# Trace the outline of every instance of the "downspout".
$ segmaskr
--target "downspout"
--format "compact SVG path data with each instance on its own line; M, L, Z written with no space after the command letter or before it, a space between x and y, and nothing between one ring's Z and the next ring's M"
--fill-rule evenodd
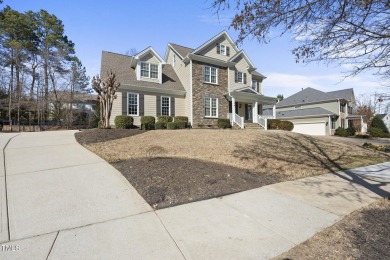
M190 119L191 127L193 127L193 76L192 78L193 72L192 59L190 59Z

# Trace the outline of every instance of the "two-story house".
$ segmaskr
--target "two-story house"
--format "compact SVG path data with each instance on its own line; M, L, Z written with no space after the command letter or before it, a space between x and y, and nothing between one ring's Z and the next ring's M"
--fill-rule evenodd
M281 101L276 104L276 111L275 115L277 119L287 120L293 122L294 126L293 132L312 135L333 135L335 130L339 127L346 128L353 125L353 121L357 120L361 129L357 129L363 132L364 126L363 117L354 115L352 113L352 109L355 103L355 98L353 89L345 89L336 91L326 92L320 91L309 87L300 91ZM268 106L264 106L264 115L273 115L272 107Z
M144 115L155 116L161 115L180 116L187 116L192 127L215 126L218 118L230 118L232 123L244 128L246 122L255 123L261 122L262 106L275 103L275 98L262 95L262 82L266 77L259 73L245 52L237 47L227 32L223 31L195 49L186 47L171 43L166 46L165 60L150 47L133 56L129 56L103 51L102 55L101 74L103 78L109 70L114 71L121 85L118 94L118 98L114 101L111 120L111 125L116 115L127 115L134 116L134 125L140 125L140 117Z

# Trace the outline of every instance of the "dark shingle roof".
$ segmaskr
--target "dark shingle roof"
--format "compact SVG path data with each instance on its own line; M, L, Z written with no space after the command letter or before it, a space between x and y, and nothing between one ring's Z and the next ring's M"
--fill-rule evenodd
M256 71L252 71L251 74L255 76L260 76L258 77L267 78L265 76L260 73Z
M137 80L136 75L135 69L131 67L131 62L134 57L115 53L103 51L102 53L101 70L101 77L106 77L107 71L112 70L116 73L117 78L121 85L125 85L145 87L150 87L159 89L163 89L185 91L182 84L173 69L171 65L167 64L163 65L162 72L162 84Z
M353 95L353 89L347 89L329 92L325 92L314 89L309 87L277 103L276 106L279 107L294 106L294 105L310 103L335 100L340 99L345 99L351 101Z
M334 115L335 113L319 107L315 107L317 108L299 109L284 111L278 111L276 114L276 118L282 118L301 117L311 116L330 115ZM264 115L272 115L272 110L265 110L263 111Z
M383 120L385 116L386 118L387 114L376 114L376 116L377 116L381 119Z
M172 43L169 44L183 57L183 58L193 51L194 49L187 47Z

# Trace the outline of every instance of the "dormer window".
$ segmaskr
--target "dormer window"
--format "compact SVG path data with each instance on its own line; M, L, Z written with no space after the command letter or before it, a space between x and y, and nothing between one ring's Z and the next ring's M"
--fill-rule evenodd
M230 48L227 46L223 44L218 44L217 42L217 54L220 54L226 56L230 56Z
M150 63L142 62L141 62L141 77L156 79L158 78L158 66L159 65Z

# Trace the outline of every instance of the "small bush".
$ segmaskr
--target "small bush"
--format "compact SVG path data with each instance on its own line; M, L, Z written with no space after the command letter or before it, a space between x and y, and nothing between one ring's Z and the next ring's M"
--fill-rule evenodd
M365 133L358 133L354 136L357 138L360 138L365 139L370 137L369 134Z
M157 117L157 122L162 123L168 124L166 123L171 122L173 121L173 117L166 115L161 115Z
M368 132L371 138L372 137L382 137L384 134L383 130L379 128L371 127L368 131Z
M188 117L184 116L175 116L174 118L174 122L184 122L188 123Z
M267 122L267 128L271 130L273 129L276 130L281 130L292 131L294 127L293 123L289 121L286 121L278 119L268 119Z
M125 115L119 115L117 116L116 116L114 121L116 129L128 129L132 127L133 123L133 117Z
M356 129L352 126L351 126L346 129L347 131L349 136L354 136L356 132Z
M343 137L348 137L349 135L348 131L345 129L341 127L338 127L335 131L335 135Z
M389 131L381 118L377 115L373 117L371 124L371 128L377 128L382 130L382 132L386 134L390 132Z
M167 129L173 130L174 129L179 129L179 125L178 123L180 122L168 122L167 125Z
M142 116L141 119L141 129L146 130L151 130L155 129L155 118L152 116Z
M186 129L188 127L188 123L186 122L182 122L178 121L180 122L175 122L177 125L179 130L180 129Z
M166 123L159 122L155 123L155 129L166 129L167 127L167 123Z
M218 129L219 128L227 129L225 128L231 128L230 120L228 119L223 118L219 118L217 122Z

